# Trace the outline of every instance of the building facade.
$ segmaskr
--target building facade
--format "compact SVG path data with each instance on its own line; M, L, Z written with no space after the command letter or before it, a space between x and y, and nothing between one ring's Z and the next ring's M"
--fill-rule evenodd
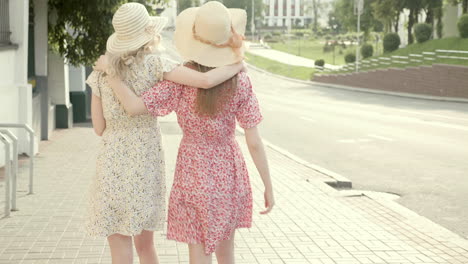
M27 124L35 130L36 142L35 150L38 151L38 141L43 140L48 140L54 128L70 128L73 124L73 106L71 97L83 105L86 97L84 67L70 67L63 58L50 50L48 43L48 0L0 0L0 123ZM18 137L19 153L29 154L29 138L23 129L9 129ZM0 167L4 165L4 146L0 144Z
M28 70L28 19L29 7L28 0L18 0L12 1L4 0L0 0L0 103L0 123L16 123L32 125L32 97L33 99L32 86L28 82L27 74ZM10 129L19 140L19 153L28 153L29 140L27 134L20 129ZM0 143L0 166L4 166L4 146Z
M282 27L303 26L308 24L312 21L312 16L309 11L310 9L309 7L310 1L304 0L265 0L264 3L265 6L264 11L264 24L270 27Z

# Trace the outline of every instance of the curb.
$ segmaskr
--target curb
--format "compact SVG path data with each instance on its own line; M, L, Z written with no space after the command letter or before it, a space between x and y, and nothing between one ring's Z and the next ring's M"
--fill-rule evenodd
M330 178L329 180L326 180L323 182L332 187L342 189L352 189L352 182L345 177L339 174L319 166L306 161L295 155L280 147L279 147L264 139L262 139L265 146L277 152L298 163L311 169ZM236 127L236 131L244 136L244 131L240 127Z
M421 95L399 92L384 91L350 86L333 84L301 80L287 77L275 74L259 68L248 63L248 67L260 72L282 79L298 83L311 85L323 87L328 88L338 89L352 91L362 92L376 94L380 94L394 96L410 98L429 100L438 101L455 102L460 103L468 103L468 99L459 98L451 97L442 97L425 95Z

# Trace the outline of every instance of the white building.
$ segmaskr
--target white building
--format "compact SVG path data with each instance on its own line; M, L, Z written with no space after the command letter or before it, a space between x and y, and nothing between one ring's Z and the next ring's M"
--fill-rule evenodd
M281 27L285 26L288 27L296 25L302 26L310 22L312 16L309 11L308 4L309 1L303 0L264 0L265 8L264 12L265 14L264 18L265 24L271 27Z
M28 29L29 5L28 0L18 0L12 1L4 0L0 0L0 123L16 123L32 125L33 119L32 112L32 87L28 82L27 76L28 44ZM20 129L9 129L19 138L19 153L27 153L29 140L26 133ZM0 166L4 166L4 146L0 142Z
M48 140L54 128L71 128L73 123L73 110L71 97L79 98L79 103L84 103L86 95L84 80L84 67L70 67L65 63L63 58L51 52L48 45L48 0L0 0L0 123L26 124L34 129L36 136L36 151L37 153L39 140ZM26 133L21 129L10 129L19 139L19 153L28 153L29 139ZM4 146L0 144L0 166L4 166ZM31 1L33 9L31 14L29 7Z

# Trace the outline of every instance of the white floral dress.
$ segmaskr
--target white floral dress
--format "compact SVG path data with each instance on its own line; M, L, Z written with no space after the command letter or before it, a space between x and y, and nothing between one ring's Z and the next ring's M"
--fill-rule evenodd
M162 229L166 214L165 209L166 204L165 200L166 192L164 166L164 157L161 142L160 128L157 119L150 115L146 115L131 117L125 112L107 82L107 77L102 72L92 71L86 82L91 87L93 94L101 98L104 117L106 121L106 128L102 136L96 164L96 174L92 181L90 189L88 217L86 223L87 233L92 236L108 236L116 233L129 236L139 234L144 230L154 231ZM152 54L146 56L142 63L131 65L132 75L124 82L139 95L148 90L163 78L163 73L170 71L177 66L176 62Z

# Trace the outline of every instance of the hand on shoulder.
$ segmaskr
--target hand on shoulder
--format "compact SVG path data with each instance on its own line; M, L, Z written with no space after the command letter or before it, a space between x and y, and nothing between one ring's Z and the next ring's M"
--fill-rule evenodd
M108 69L109 65L109 60L107 55L101 55L97 61L95 63L93 67L94 70L104 72Z

